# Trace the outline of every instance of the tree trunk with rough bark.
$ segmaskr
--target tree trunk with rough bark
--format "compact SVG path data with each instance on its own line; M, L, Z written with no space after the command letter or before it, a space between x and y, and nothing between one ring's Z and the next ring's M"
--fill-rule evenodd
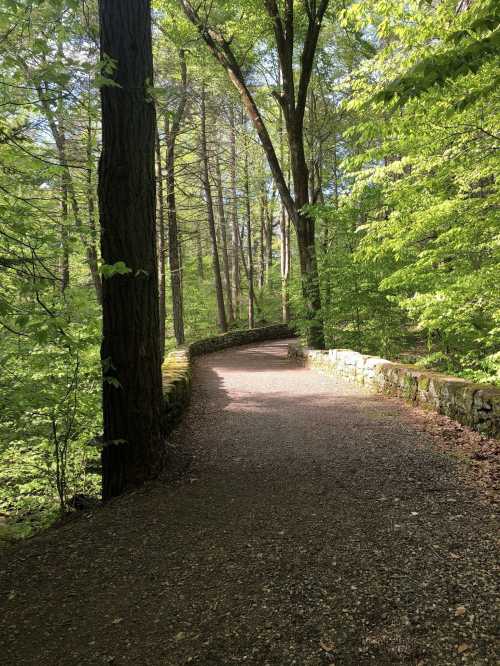
M109 75L117 85L101 87L102 125L102 151L99 169L99 201L102 257L110 275L103 280L103 339L102 343L104 444L102 453L103 499L108 499L160 475L165 459L165 448L160 426L163 400L159 340L158 275L155 218L155 109L148 88L153 82L150 0L99 0L101 59L111 58L117 66ZM119 262L126 266L115 272L111 269Z

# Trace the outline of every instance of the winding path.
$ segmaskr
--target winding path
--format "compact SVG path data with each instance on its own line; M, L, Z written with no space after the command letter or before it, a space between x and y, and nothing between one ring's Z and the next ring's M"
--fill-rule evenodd
M409 409L398 401L374 396L288 362L285 342L272 342L208 355L197 362L192 404L174 443L192 448L195 458L187 479L169 485L157 484L114 502L95 513L16 547L4 555L1 567L0 664L84 666L88 664L175 666L186 664L322 665L449 664L495 664L495 549L491 508L481 503L477 490L462 481L457 461L433 446Z

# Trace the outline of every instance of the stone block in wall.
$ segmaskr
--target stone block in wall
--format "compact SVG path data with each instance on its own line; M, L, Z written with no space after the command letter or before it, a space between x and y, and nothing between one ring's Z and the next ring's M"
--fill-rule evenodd
M496 437L500 437L500 389L491 386L485 387L483 386L474 393L472 415L473 413L473 419L479 431Z

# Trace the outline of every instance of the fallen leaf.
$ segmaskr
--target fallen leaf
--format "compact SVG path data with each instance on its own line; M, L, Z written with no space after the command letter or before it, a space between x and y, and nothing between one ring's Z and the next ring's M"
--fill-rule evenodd
M177 641L180 641L184 639L185 637L185 632L184 632L180 631L182 632L177 633L175 637L176 642Z
M122 622L123 620L124 619L119 617L117 618L116 618L112 620L112 624L118 624Z
M455 611L455 616L457 617L462 616L465 614L466 610L464 606L458 606Z
M328 643L322 640L321 642L320 640L320 646L323 650L327 652L331 652L335 650L335 645L332 641L332 643Z
M466 651L470 648L470 645L465 643L462 643L457 647L457 651L460 655L461 654Z

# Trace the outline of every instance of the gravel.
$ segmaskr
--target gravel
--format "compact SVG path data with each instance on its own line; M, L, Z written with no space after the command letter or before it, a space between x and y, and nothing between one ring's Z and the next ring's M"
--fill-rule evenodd
M432 437L418 413L397 400L375 395L297 366L286 358L286 341L242 347L208 355L196 361L193 401L181 427L174 433L173 444L191 452L194 461L183 480L151 484L67 524L7 550L0 561L0 664L45 666L99 664L169 666L188 664L322 665L409 664L415 665L497 664L496 619L496 527L494 506L459 458L450 452L450 438L440 447L439 427L447 427L436 415ZM454 444L459 450L461 433L454 432Z

